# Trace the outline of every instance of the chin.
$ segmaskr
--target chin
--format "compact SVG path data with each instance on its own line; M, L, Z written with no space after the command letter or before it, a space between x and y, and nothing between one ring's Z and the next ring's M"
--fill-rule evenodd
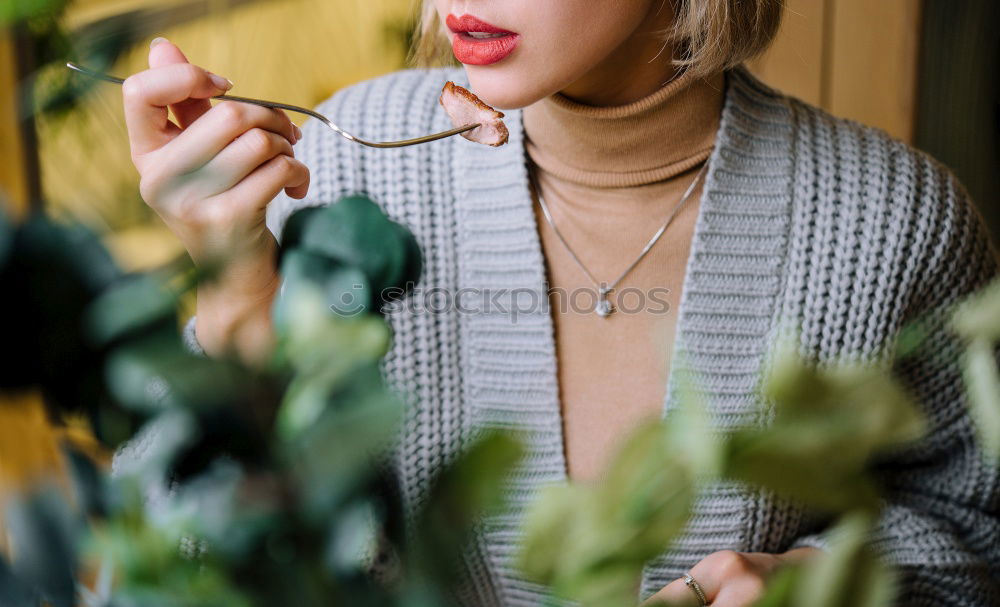
M485 66L464 65L469 82L471 91L485 103L499 110L514 110L528 106L549 95L552 91L547 91L535 81L509 66L498 65Z

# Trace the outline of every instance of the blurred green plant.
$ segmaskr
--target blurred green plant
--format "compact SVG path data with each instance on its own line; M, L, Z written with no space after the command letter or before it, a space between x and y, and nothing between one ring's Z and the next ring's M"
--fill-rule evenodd
M17 226L0 217L0 282L19 297L3 298L2 315L10 321L8 346L23 354L0 370L0 391L40 390L55 421L74 411L85 414L98 438L110 448L128 439L149 444L146 454L111 479L72 445L64 446L73 488L71 500L47 485L14 499L7 518L15 560L0 560L0 604L29 605L214 605L446 605L471 529L482 514L503 507L502 479L522 455L521 443L511 434L487 433L439 475L411 536L405 539L392 480L382 467L401 418L401 402L384 384L378 367L391 339L383 313L386 305L406 295L421 276L421 251L412 234L363 196L349 196L330 205L300 210L287 221L280 259L283 287L273 309L278 340L273 355L262 368L247 368L234 359L196 356L184 346L177 330L177 298L213 273L179 261L151 273L123 274L90 232L34 213ZM763 488L833 516L828 555L779 572L759 605L888 605L893 600L895 575L865 543L878 512L879 489L869 474L869 461L921 437L926 421L884 365L815 365L799 357L792 337L777 341L761 383L760 401L767 424L719 433L679 351L677 408L661 422L644 426L624 443L601 484L553 486L542 494L527 518L519 564L529 578L551 586L552 595L603 607L631 606L640 569L683 531L699 488L724 478ZM996 359L1000 290L997 282L953 310L952 325L969 342L965 364L983 445L989 450L997 445ZM903 331L899 352L912 351L920 332Z
M759 607L891 605L895 597L895 574L866 544L879 510L880 491L868 467L879 455L919 440L926 431L926 422L916 404L885 366L842 363L820 367L798 356L793 335L787 334L774 345L768 369L760 384L761 419L768 419L767 425L740 428L721 437L712 435L691 379L680 372L678 407L663 422L637 430L613 462L607 480L599 486L558 486L548 489L529 514L518 565L532 581L550 585L554 596L592 606L632 605L635 584L646 560L667 549L686 523L696 492L706 483L718 480L740 481L836 517L828 535L830 554L784 570L772 582ZM930 312L950 314L952 329L967 342L963 362L970 406L986 456L1000 457L1000 375L997 368L997 343L1000 339L1000 279L955 305ZM912 354L925 337L919 319L903 329L897 339L896 359Z
M967 346L962 359L964 374L969 391L970 410L975 420L981 443L988 454L1000 459L1000 375L997 368L997 345L1000 340L1000 281L996 281L956 306L951 318L951 323L957 333L965 339Z
M777 342L762 387L761 404L774 403L768 425L742 428L721 436L714 433L707 420L707 408L695 389L696 379L683 372L683 352L678 358L678 406L662 422L642 427L627 442L612 464L607 480L596 486L555 486L536 503L528 519L519 562L528 577L551 586L554 595L580 601L583 605L616 607L634 604L634 584L646 562L668 548L688 521L696 493L704 484L722 479L741 481L843 518L832 538L833 553L774 585L764 605L833 605L847 597L875 597L879 601L891 599L891 573L879 563L860 540L869 529L877 508L878 490L865 469L871 458L882 451L921 437L925 423L904 390L887 374L874 366L840 365L820 369L799 357L790 337Z
M71 446L65 446L74 492L70 501L46 485L13 500L8 517L14 561L0 561L0 605L75 605L79 597L93 605L402 605L443 605L474 522L480 514L503 506L499 480L518 462L523 448L511 434L485 433L438 476L414 537L404 542L400 523L402 515L383 463L401 419L401 400L384 385L378 365L389 343L389 327L379 312L394 297L403 297L421 276L420 250L410 231L390 220L367 198L354 196L291 216L280 260L284 286L274 305L278 346L264 368L247 368L234 359L194 356L181 342L175 313L177 298L197 281L212 278L180 262L153 274L120 273L91 233L34 214L19 226L0 220L0 281L17 296L3 299L3 312L15 329L9 347L24 354L0 375L0 390L40 389L54 421L75 410L85 413L97 435L108 447L156 434L145 453L112 479ZM396 572L372 584L376 556L397 558ZM360 294L395 293L358 298L361 306L343 314L329 302ZM79 582L82 570L101 570L93 589ZM337 239L319 237L328 228L336 231Z
M920 438L925 433L925 421L907 392L886 370L874 365L840 364L821 369L804 361L796 353L791 339L779 342L774 362L764 379L761 390L764 401L774 403L773 420L766 427L753 427L737 430L728 437L723 476L773 490L778 494L830 513L841 514L856 510L874 511L878 505L878 488L868 474L867 465L877 454Z
M4 0L0 5L0 27L6 27L15 23L30 22L37 19L49 17L60 12L66 4L66 0Z
M78 61L100 70L105 70L136 41L128 30L69 32L59 22L69 3L65 0L0 0L0 26L16 34L20 44L19 55L19 71L26 76L13 93L19 98L18 106L22 114L18 119L23 121L41 113L59 116L76 107L81 97L97 83L88 79L74 78L64 65L67 60Z
M607 481L598 486L560 486L549 488L528 515L519 564L529 579L551 586L554 597L576 600L588 606L632 605L635 584L647 559L668 548L686 523L695 494L706 483L718 480L741 481L836 517L828 535L830 554L779 571L758 607L827 606L888 606L895 599L895 574L867 545L879 508L879 489L868 467L879 455L918 440L926 432L926 421L904 387L883 366L842 363L821 367L798 356L793 335L788 334L774 345L767 371L760 384L761 417L767 425L741 428L720 437L712 435L691 377L680 374L678 406L663 422L639 429L613 461ZM1000 374L997 367L997 344L1000 339L1000 279L954 305L928 313L950 315L951 328L966 341L963 364L970 406L985 456L1000 457ZM913 354L926 337L919 318L901 330L894 352L897 360Z

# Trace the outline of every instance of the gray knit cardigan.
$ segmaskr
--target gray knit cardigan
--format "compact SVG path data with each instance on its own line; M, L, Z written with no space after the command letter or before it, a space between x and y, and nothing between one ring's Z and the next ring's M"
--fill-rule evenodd
M711 156L682 289L675 346L701 380L720 429L762 421L755 389L769 346L789 318L799 325L801 352L820 360L878 360L904 322L977 289L997 274L996 257L981 217L954 176L937 161L871 128L841 119L766 87L741 66L729 73L721 123ZM314 120L307 122L295 155L311 169L311 187L305 201L281 195L268 207L267 225L277 235L289 215L301 207L329 203L348 193L365 193L416 234L427 259L420 288L437 292L437 305L401 307L389 316L395 337L383 367L386 379L408 399L408 415L392 460L410 513L423 504L432 475L456 456L478 428L516 427L528 432L529 456L509 481L510 514L484 519L465 560L467 577L458 584L458 601L465 606L539 606L545 589L523 579L512 563L522 514L541 486L566 480L553 325L546 301L545 263L529 192L521 111L508 111L509 144L494 149L458 137L400 149L373 149L349 142ZM899 452L879 466L887 495L875 545L903 574L903 605L1000 605L1000 467L986 463L978 452L956 364L934 363L933 352L955 360L960 346L939 315L931 315L927 355L893 367L927 409L932 429L918 447ZM737 484L720 482L704 490L681 540L645 567L638 599L646 599L711 552L722 550L780 552L796 546L825 546L823 521L797 506ZM461 67L399 71L345 88L316 108L344 128L372 140L400 140L451 128L437 98L446 80L469 86ZM675 368L666 387L664 413L675 405ZM190 322L185 332L190 346L197 348Z

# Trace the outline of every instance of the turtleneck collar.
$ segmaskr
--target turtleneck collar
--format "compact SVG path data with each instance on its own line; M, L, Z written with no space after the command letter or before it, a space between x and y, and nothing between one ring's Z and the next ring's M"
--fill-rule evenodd
M669 179L690 169L707 158L713 145L721 114L724 95L725 74L719 73L707 79L695 79L685 73L648 96L624 105L600 107L578 103L558 92L522 109L526 150L530 158L543 171L563 180L590 187L624 187L648 184Z

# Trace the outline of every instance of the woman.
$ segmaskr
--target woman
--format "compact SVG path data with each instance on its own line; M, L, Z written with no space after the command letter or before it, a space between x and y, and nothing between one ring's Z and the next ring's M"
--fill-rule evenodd
M150 51L150 68L125 80L124 95L131 144L144 200L157 210L198 263L214 258L225 262L220 281L199 289L197 315L185 330L190 346L214 356L230 348L255 361L271 342L269 309L278 281L274 258L283 221L297 208L331 202L348 193L365 192L417 235L427 260L420 288L390 316L395 338L384 369L390 382L412 397L396 460L406 507L419 506L434 472L457 453L477 428L514 425L528 432L530 456L510 481L512 513L485 523L466 559L468 576L458 591L462 605L538 605L545 590L520 578L512 563L519 520L538 487L566 479L592 483L622 437L639 423L669 411L675 401L669 355L681 347L704 381L716 422L725 427L754 422L756 379L781 317L798 321L803 351L818 358L876 358L906 320L982 286L998 271L981 219L952 175L935 161L875 130L839 119L760 84L740 64L766 47L777 29L781 7L777 0L476 2L425 0L420 57L433 58L443 38L463 67L405 70L347 87L316 108L346 128L375 140L405 139L450 127L437 101L443 83L453 79L506 113L510 143L493 149L457 137L421 146L376 151L348 142L313 120L299 132L282 112L236 103L207 102L232 84L188 63L178 48L162 39ZM955 369L936 369L928 360L898 370L929 410L933 428L925 442L886 464L887 500L876 545L903 572L902 599L906 605L983 605L998 599L998 471L979 460ZM706 490L685 533L671 550L646 566L637 598L700 602L680 577L689 570L714 606L749 606L778 566L821 553L825 545L823 525L800 509L743 487L717 486ZM930 348L953 354L957 347L938 319L930 325ZM174 109L179 125L167 121L166 105Z

